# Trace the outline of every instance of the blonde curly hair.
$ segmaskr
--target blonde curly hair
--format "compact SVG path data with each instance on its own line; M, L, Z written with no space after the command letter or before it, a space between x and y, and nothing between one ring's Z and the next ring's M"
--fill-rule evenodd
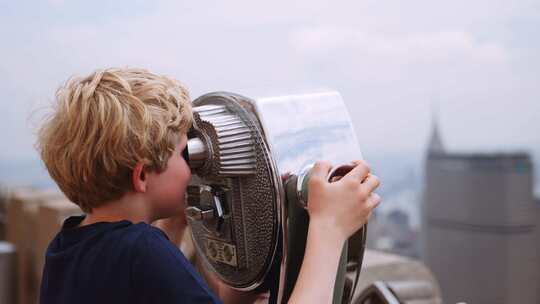
M106 202L117 199L131 189L131 179L132 171L138 163L143 163L146 170L160 172L165 169L169 158L179 139L179 135L187 132L192 122L191 104L188 92L182 84L168 77L157 75L141 69L113 69L99 70L84 78L76 77L70 79L56 92L56 102L51 113L38 131L38 141L36 146L49 173L67 197L81 207L83 211L88 212Z

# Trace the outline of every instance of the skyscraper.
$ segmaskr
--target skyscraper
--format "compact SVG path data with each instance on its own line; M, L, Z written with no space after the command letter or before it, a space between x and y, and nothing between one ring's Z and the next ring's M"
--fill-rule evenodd
M532 160L527 153L481 154L447 153L435 122L432 132L425 165L425 184L422 208L422 258L435 275L440 283L444 303L455 303L460 301L477 304L520 303L540 303L538 288L540 284L540 262L537 251L537 215L539 207L534 204Z

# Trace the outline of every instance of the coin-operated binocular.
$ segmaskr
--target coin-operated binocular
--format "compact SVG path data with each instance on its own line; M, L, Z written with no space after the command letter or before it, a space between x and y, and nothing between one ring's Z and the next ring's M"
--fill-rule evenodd
M361 154L351 122L339 93L331 91L315 93L261 98L251 98L227 92L217 92L204 95L193 101L194 123L188 134L187 159L194 175L188 190L188 204L186 212L198 258L202 260L202 265L224 283L237 290L248 292L270 292L270 303L286 303L295 284L304 255L309 219L307 212L307 185L311 165L318 160L326 160L334 164L345 164L354 159L361 159ZM355 273L357 282L365 240L365 227L352 237L357 241L348 243L343 249L334 290L334 303L347 302L352 296L356 282L347 282L346 273ZM337 166L330 175L329 180L345 175L351 168L346 166Z

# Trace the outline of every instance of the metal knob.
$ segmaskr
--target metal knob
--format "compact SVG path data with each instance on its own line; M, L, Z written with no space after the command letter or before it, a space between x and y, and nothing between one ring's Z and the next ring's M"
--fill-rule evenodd
M308 185L313 164L309 164L302 168L296 177L296 180L294 180L290 183L288 183L289 187L293 188L296 195L296 200L303 208L307 208L308 204ZM328 182L333 182L338 180L352 170L355 166L348 164L344 164L346 165L335 166L330 172L327 177Z
M205 185L201 185L190 188L189 192L194 191L198 191L196 199L198 200L197 205L192 205L185 209L185 214L190 220L197 221L202 221L205 228L210 232L219 233L225 217L224 209L220 198L216 195L214 190L211 186Z
M186 148L188 153L189 165L192 169L201 168L207 160L208 156L208 148L206 144L198 137L194 137L189 139L187 143L187 147Z
M199 208L199 207L192 206L187 208L186 207L185 213L188 218L192 220L209 220L214 218L214 209L208 209L204 210Z

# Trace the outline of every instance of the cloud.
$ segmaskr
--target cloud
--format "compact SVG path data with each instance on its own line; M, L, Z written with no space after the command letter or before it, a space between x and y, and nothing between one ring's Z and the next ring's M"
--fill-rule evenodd
M60 7L64 5L65 4L65 0L48 0L48 4L53 7Z
M33 5L24 1L11 3L9 8L1 12L0 38L7 42L0 51L0 91L5 92L0 104L14 116L0 122L1 129L12 129L19 140L0 151L0 159L35 153L31 147L33 136L27 120L33 109L50 101L57 86L72 74L85 74L97 68L111 66L138 66L174 76L191 87L193 96L216 90L235 90L246 87L269 86L286 90L296 87L333 87L341 92L356 123L362 149L422 151L428 134L430 106L437 95L444 134L451 146L510 147L531 145L538 138L534 130L540 128L539 92L537 88L540 44L535 37L526 34L528 29L540 27L538 3L528 0L514 1L492 0L435 2L426 0L408 1L351 1L339 3L323 0L257 2L251 1L128 1L79 3L54 1L45 5ZM526 26L519 22L526 16ZM4 134L1 141L9 141Z
M317 54L335 51L355 52L380 57L393 56L403 61L412 62L423 62L428 61L428 63L446 61L450 58L455 58L465 63L469 62L493 64L503 64L507 58L506 50L502 46L492 42L484 42L476 40L470 33L455 31L423 32L395 35L387 35L376 33L364 32L357 28L351 27L320 26L316 27L305 27L294 30L290 35L292 45L300 52Z

